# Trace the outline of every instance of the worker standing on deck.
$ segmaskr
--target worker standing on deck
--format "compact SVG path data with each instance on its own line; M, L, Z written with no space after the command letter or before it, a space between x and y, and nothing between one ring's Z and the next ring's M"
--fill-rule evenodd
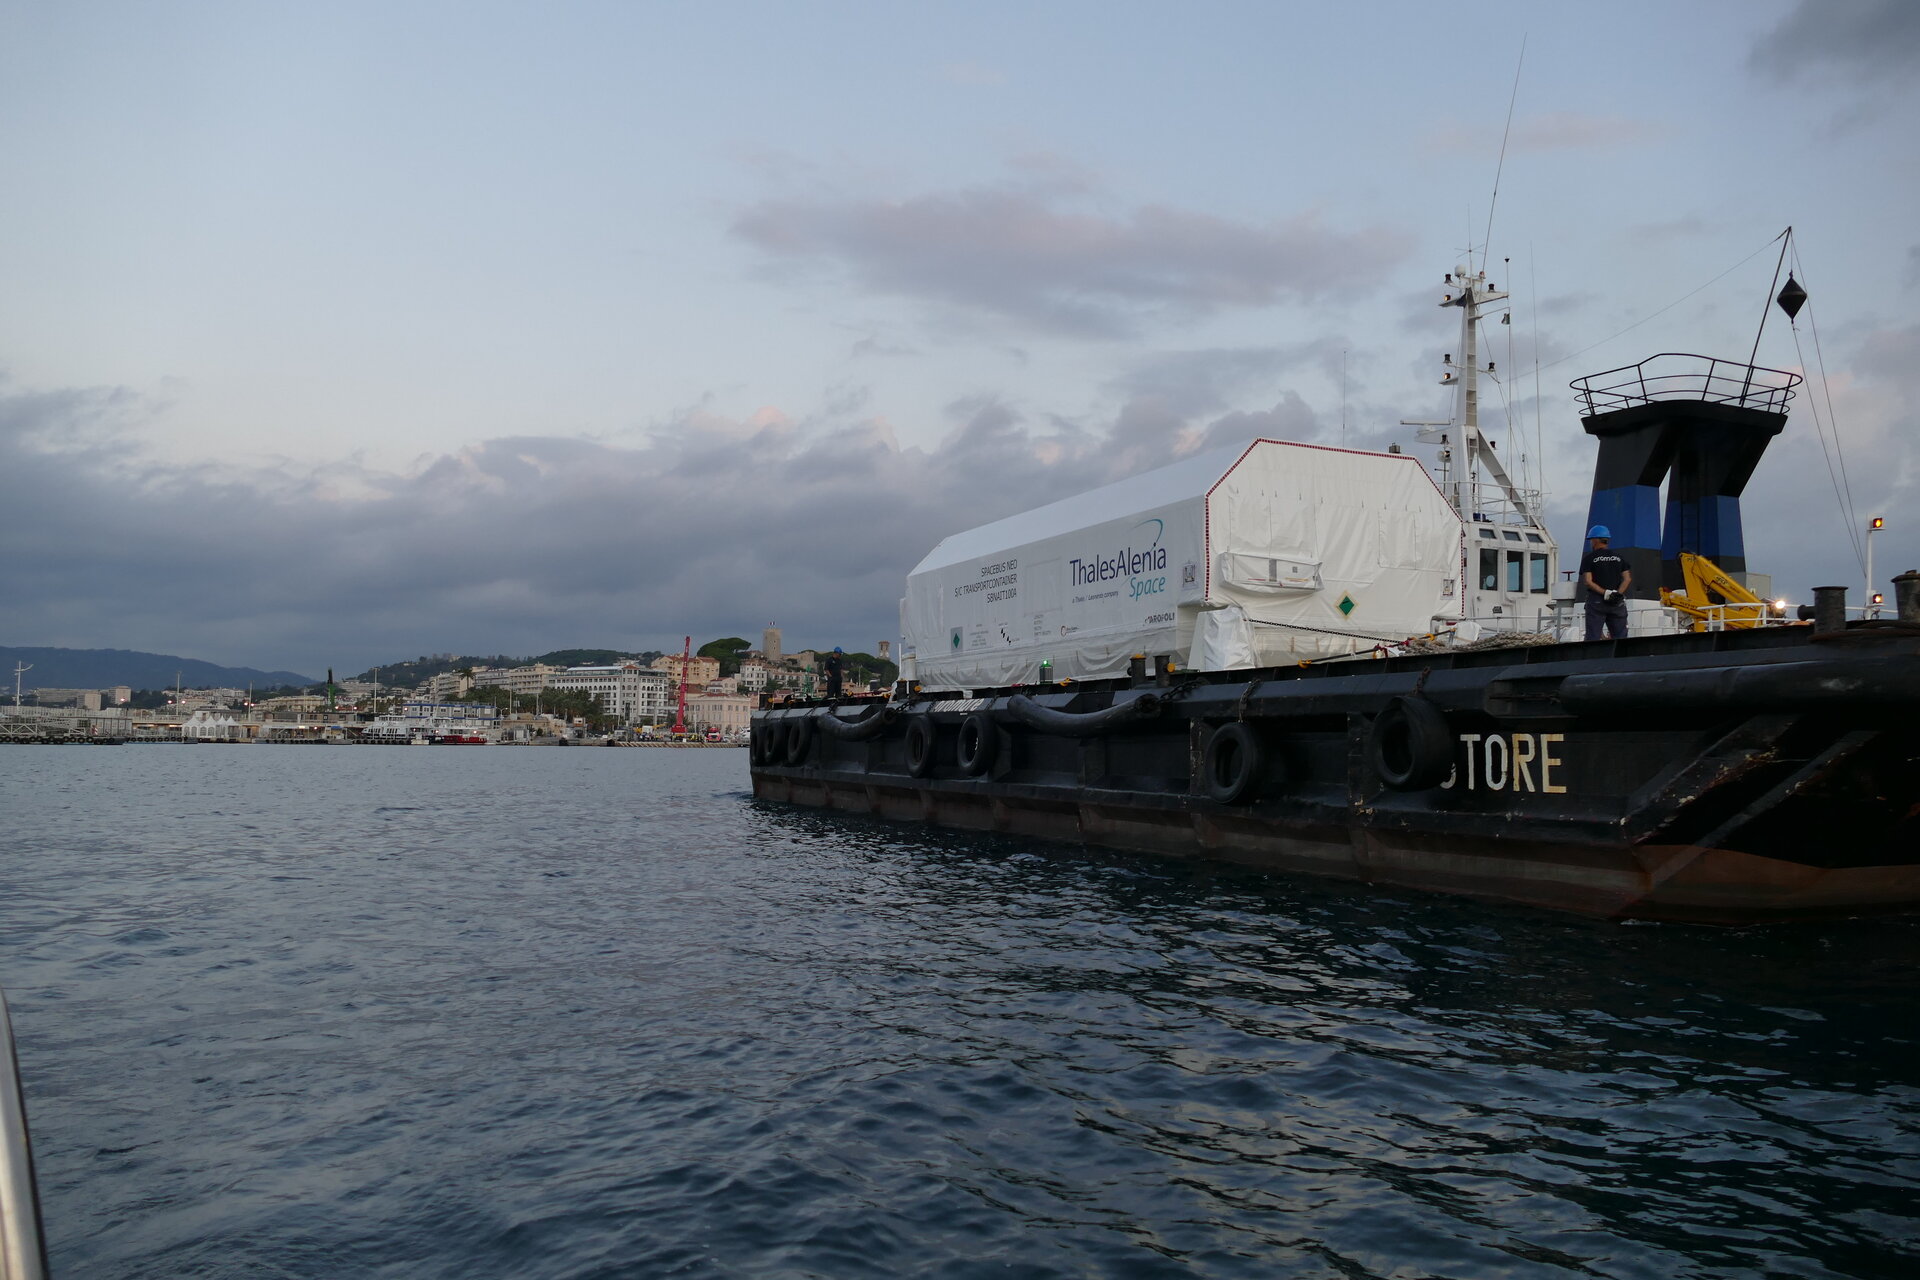
M826 679L826 696L830 699L837 699L842 696L843 686L843 668L844 662L843 651L840 646L836 646L831 654L827 655L824 660Z
M1580 579L1585 589L1585 640L1596 640L1606 636L1617 639L1627 637L1628 617L1625 594L1631 585L1632 575L1626 558L1610 550L1610 531L1606 526L1596 525L1589 529L1589 547L1579 566Z

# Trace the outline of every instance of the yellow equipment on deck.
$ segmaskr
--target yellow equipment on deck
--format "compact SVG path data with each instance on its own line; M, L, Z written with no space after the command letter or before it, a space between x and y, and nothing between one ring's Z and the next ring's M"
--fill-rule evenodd
M1773 612L1771 605L1758 597L1706 557L1681 551L1679 561L1686 586L1685 592L1678 592L1663 588L1660 593L1662 603L1691 618L1690 629L1697 632L1715 629L1749 629L1762 626Z

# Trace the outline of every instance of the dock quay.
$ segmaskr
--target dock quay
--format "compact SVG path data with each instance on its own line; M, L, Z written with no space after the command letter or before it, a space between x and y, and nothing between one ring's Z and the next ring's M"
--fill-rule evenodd
M123 710L92 711L64 708L19 707L0 708L0 743L113 745L126 741L132 734L132 717Z

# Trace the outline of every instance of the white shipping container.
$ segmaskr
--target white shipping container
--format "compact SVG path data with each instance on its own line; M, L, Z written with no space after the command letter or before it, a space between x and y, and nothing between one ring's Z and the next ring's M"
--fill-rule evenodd
M1055 680L1123 676L1133 654L1167 655L1184 668L1231 669L1358 652L1432 630L1437 622L1459 617L1463 524L1416 458L1262 439L1216 451L944 539L911 573L901 607L903 654L915 659L918 682L929 688L984 688L1034 682L1048 661Z

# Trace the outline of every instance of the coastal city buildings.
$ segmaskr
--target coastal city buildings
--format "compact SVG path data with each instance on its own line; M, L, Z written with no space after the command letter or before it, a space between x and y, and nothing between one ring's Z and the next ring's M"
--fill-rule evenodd
M725 660L697 656L685 661L679 653L568 667L542 663L496 666L443 653L424 660L452 667L420 680L335 679L332 689L256 697L253 689L221 688L139 691L147 710L126 710L137 694L125 685L102 689L29 688L25 693L36 705L11 710L13 736L44 740L48 732L35 717L53 717L78 736L116 740L167 738L212 741L416 741L461 732L501 741L540 741L588 732L580 721L555 720L552 708L526 705L545 691L587 693L613 727L661 736L676 723L685 667L686 732L730 741L746 737L751 713L764 697L813 697L824 688L824 656L812 649L786 654L778 626L768 626L760 649L733 650ZM516 701L510 705L488 693L474 700L476 690L503 690Z
M294 720L323 713L327 710L328 699L323 695L284 695L260 700L253 705L255 710L265 718ZM190 710L195 709L183 703L176 710Z
M408 742L420 739L435 739L452 735L481 737L491 740L500 728L501 718L498 709L483 703L409 701L396 713L377 717L363 732L364 737L379 740Z
M37 705L44 707L76 708L96 711L101 709L104 701L102 691L92 690L49 688L42 687L35 690Z
M636 661L616 664L570 668L551 676L546 687L564 691L575 690L588 693L599 702L605 714L624 725L654 725L670 722L677 706L677 682L670 682L665 672L642 667Z
M744 736L749 728L751 712L759 700L754 695L709 693L688 696L688 728L698 732L717 731L728 737Z
M718 659L696 655L685 661L687 671L686 682L690 689L703 689L711 682L720 678L720 664ZM654 660L651 665L653 669L666 673L677 687L681 679L683 656L679 654L666 654Z
M516 696L533 696L545 688L552 687L552 679L566 669L538 663L510 668L482 668L474 670L473 681L475 687L495 687L504 689Z
M459 697L470 691L477 683L474 677L457 670L438 674L429 678L422 686L420 692L426 697L438 702Z

